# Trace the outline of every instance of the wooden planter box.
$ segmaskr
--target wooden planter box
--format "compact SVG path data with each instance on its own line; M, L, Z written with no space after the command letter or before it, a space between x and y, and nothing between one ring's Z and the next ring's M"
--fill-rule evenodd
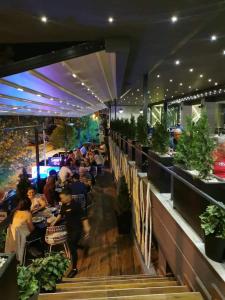
M0 270L0 294L3 298L1 299L8 300L18 300L19 298L19 293L17 283L17 265L16 258L15 254L6 254L2 253L4 254L0 254L0 257L8 258L6 262Z
M148 146L144 146L139 144L137 144L135 153L136 163L139 168L141 171L142 172L147 172L148 168L148 160L147 156L142 153L143 152L147 154L148 154L149 147Z
M160 192L161 193L170 193L171 191L171 175L165 170L156 163L150 159L149 158L148 173L148 178L156 187ZM173 164L173 157L162 156L150 150L148 151L149 157L150 157L167 167L171 167Z
M136 145L137 141L128 139L129 144L128 145L128 156L129 160L134 161L135 161L135 148L131 146L131 144L134 145Z
M210 203L196 192L184 183L178 179L174 177L173 182L173 202L174 207L192 227L200 237L204 238L203 230L201 228L201 224L199 216L204 212L206 208ZM199 179L195 178L188 172L178 167L173 167L173 171L182 177L187 181L212 197L216 200L225 203L225 184L222 180L221 182L209 183Z

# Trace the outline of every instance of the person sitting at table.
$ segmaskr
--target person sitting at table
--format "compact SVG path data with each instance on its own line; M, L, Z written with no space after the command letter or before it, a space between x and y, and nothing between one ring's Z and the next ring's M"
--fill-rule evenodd
M33 213L38 212L38 211L43 209L46 208L47 204L46 199L41 195L37 193L34 187L31 187L28 189L27 196L31 203L31 212Z
M11 224L8 229L7 234L5 249L5 251L9 253L14 252L16 252L17 258L20 263L22 263L24 254L25 244L28 237L35 229L35 228L32 222L32 215L30 210L31 204L29 200L27 199L20 199L16 209L13 214Z
M72 278L78 273L77 267L77 263L78 257L77 253L78 243L80 241L83 231L86 236L90 233L90 228L88 220L84 215L84 213L79 202L73 201L72 196L71 190L67 188L60 193L60 197L62 204L61 210L55 221L51 225L53 226L58 223L63 219L64 219L67 231L68 237L68 244L70 251L72 259L72 270L68 276Z
M44 187L44 195L46 199L48 204L51 206L55 206L58 202L58 194L55 189L56 189L56 178L53 176L49 176L47 179L46 183Z
M60 170L58 174L58 176L62 184L64 184L68 178L72 177L73 174L70 168L70 161L67 161L65 166L63 166Z

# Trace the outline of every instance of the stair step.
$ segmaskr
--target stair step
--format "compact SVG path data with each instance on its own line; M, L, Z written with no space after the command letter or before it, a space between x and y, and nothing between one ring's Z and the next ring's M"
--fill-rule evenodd
M149 295L129 296L111 297L97 298L86 298L86 300L203 300L203 299L200 293L196 292L186 292L185 293L181 293L161 294ZM78 300L82 300L80 299L75 299Z
M174 278L172 277L158 276L154 276L147 274L141 274L137 275L128 275L114 276L110 276L92 277L82 277L66 278L66 277L61 281L66 282L72 281L81 282L100 281L107 280L105 281L114 280L121 280L140 279L157 279Z
M104 290L123 289L151 287L160 287L175 286L179 286L179 283L176 281L158 281L152 282L148 280L144 282L124 282L122 281L118 283L101 283L97 285L89 285L91 284L83 285L71 283L66 283L58 284L57 287L57 291L59 292L71 290L72 291L85 291Z
M77 291L61 292L49 294L40 294L38 299L41 300L64 300L83 299L87 299L100 298L107 299L107 297L115 297L128 296L132 296L136 295L137 296L142 295L157 294L178 293L187 292L188 290L187 286L170 286L166 287L156 287L138 288L107 290L82 291ZM135 298L138 299L138 297Z
M86 285L93 286L105 284L109 284L126 283L139 283L150 282L148 283L155 282L160 282L171 281L175 281L175 278L173 277L148 277L144 278L128 278L130 279L125 278L117 279L118 278L110 279L112 278L108 279L104 278L99 280L91 280L89 279L88 281L84 280L77 280L77 278L67 278L63 279L62 283L68 283L75 284L79 286L84 286Z

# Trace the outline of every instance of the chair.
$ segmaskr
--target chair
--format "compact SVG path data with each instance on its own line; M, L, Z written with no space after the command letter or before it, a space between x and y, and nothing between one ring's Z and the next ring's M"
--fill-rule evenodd
M62 226L56 226L48 227L46 231L45 240L46 242L49 246L49 252L51 253L53 245L54 246L59 245L63 245L65 252L66 255L69 259L70 257L70 253L67 242L67 233L65 225L60 225Z
M27 250L31 244L35 243L36 242L41 242L41 237L36 237L38 238L35 238L31 240L26 241L24 249L23 256L22 265L25 265L26 259Z

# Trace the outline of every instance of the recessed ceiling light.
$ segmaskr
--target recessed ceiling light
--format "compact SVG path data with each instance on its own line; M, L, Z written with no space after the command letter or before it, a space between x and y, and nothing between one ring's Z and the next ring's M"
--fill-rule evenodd
M217 40L218 37L216 35L212 35L211 38L212 43L213 42Z
M176 60L175 63L175 65L180 65L180 60Z
M187 88L191 89L193 87L190 86Z
M173 79L168 80L171 82L173 82Z
M50 100L54 100L51 96Z
M160 78L160 74L159 75L158 73L157 78Z
M24 91L23 88L17 88L17 90L23 92Z
M178 85L183 86L183 83L182 82Z
M218 84L218 82L215 82L215 86L219 85Z
M110 23L113 23L114 21L114 19L111 15L108 19L109 24Z
M41 97L41 94L38 94L35 96L40 97Z
M211 82L213 80L210 78L209 77L208 82Z
M11 109L17 110L18 108L19 107L14 107Z
M84 83L82 81L81 85L84 86Z
M64 101L61 100L58 102L62 103Z
M77 75L74 73L71 75L75 78L77 78Z
M191 68L190 67L189 72L193 72L194 70L195 69Z
M223 53L224 56L225 54L225 50L224 49L222 53Z
M41 22L46 23L47 23L48 19L46 16L42 16L41 18Z
M202 74L200 74L199 77L202 78L205 76Z
M172 23L176 23L178 21L178 17L175 15L171 17L171 21Z
M157 89L159 89L159 86L157 86Z

